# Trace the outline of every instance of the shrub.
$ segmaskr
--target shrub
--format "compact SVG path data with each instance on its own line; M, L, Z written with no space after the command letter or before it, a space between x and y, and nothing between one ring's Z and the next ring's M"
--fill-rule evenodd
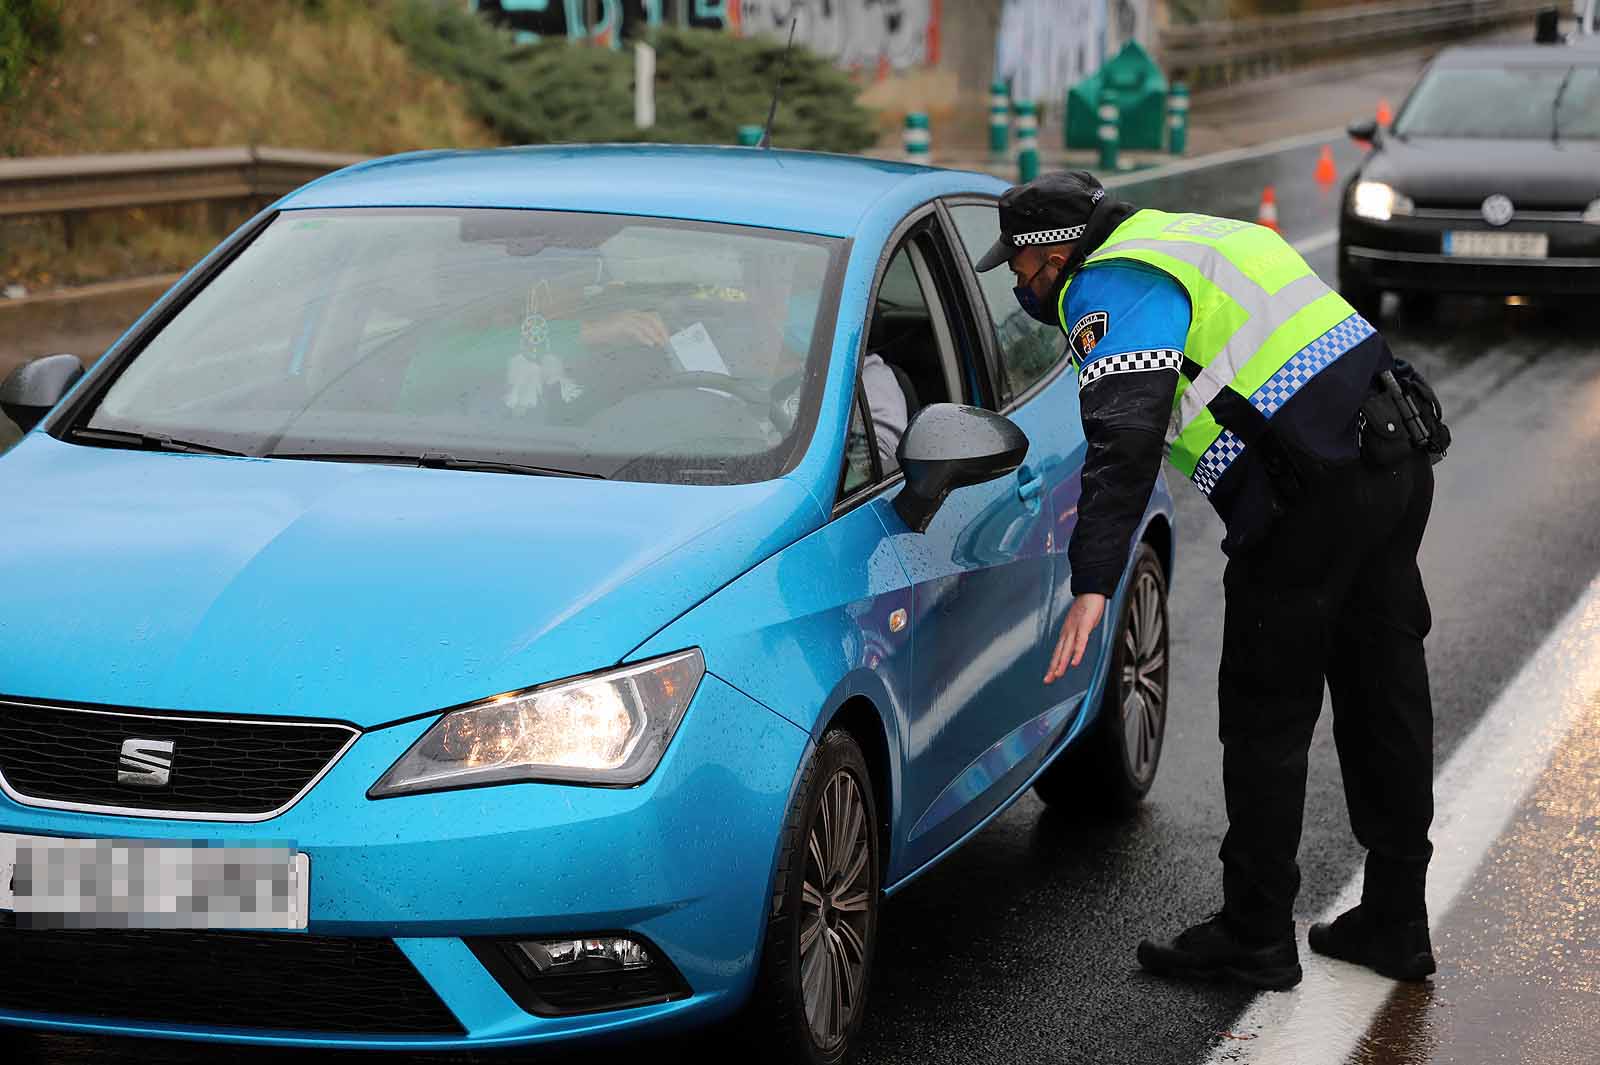
M454 5L405 0L396 9L395 32L421 63L464 85L474 109L505 139L514 143L645 141L684 143L732 143L738 125L764 122L778 65L783 61L784 42L763 37L741 38L720 31L660 28L648 37L656 49L656 126L642 131L633 124L633 51L575 45L562 38L518 45L507 32ZM827 59L797 45L789 60L773 140L783 147L855 152L875 143L874 117L856 102L856 86Z
M15 91L27 66L41 55L61 46L61 30L57 0L3 0L0 4L0 100L7 98Z

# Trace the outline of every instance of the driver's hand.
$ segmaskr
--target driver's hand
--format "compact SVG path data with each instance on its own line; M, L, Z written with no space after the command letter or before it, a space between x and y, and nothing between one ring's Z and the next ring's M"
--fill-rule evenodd
M628 310L614 313L598 319L582 322L580 326L580 339L585 345L634 344L664 348L668 345L670 334L664 322L658 313L651 311Z

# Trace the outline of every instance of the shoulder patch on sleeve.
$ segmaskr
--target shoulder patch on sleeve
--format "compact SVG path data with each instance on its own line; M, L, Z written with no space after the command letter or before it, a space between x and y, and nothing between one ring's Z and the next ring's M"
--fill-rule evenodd
M1068 334L1070 347L1080 363L1086 361L1100 341L1106 336L1109 326L1109 314L1104 311L1094 311L1081 316L1072 326Z

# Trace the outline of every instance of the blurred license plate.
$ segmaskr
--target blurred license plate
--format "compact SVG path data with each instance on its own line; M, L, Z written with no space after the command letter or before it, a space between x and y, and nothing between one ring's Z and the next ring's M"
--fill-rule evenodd
M1501 233L1466 231L1449 231L1444 236L1444 253L1449 256L1492 258L1546 258L1548 254L1548 234L1523 232Z
M282 845L216 844L210 841L171 841L59 838L0 833L0 910L14 911L22 927L304 930L308 926L309 856Z

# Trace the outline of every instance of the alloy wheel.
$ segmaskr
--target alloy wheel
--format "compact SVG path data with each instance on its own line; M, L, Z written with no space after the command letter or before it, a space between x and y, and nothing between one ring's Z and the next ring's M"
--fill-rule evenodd
M1137 781L1146 782L1153 776L1159 758L1166 710L1167 672L1167 635L1165 614L1158 580L1154 572L1139 572L1132 589L1127 623L1122 640L1120 699L1125 744L1130 770Z
M826 1051L842 1042L863 995L872 888L870 826L860 783L851 772L840 768L828 781L810 827L800 912L800 972L807 1019L816 1043Z

